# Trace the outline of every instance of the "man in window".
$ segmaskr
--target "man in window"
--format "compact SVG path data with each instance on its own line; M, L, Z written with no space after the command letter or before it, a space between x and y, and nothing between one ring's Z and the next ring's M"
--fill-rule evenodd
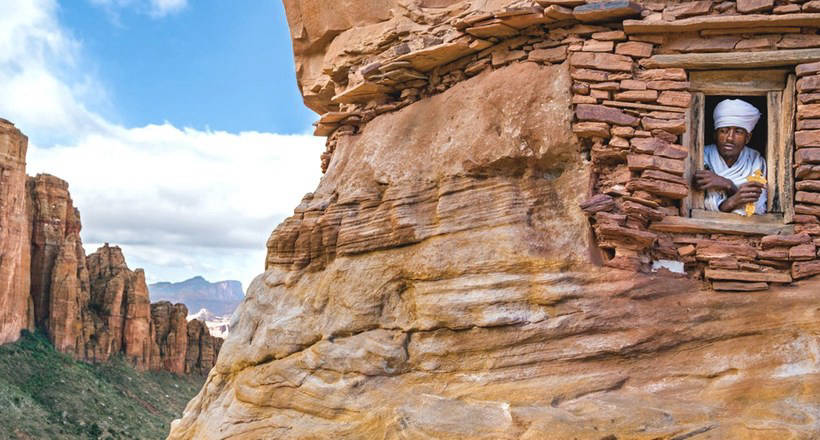
M697 188L706 191L704 203L707 210L729 212L745 215L747 204L754 204L754 214L764 214L766 210L767 194L764 184L747 180L758 170L762 176L766 177L766 163L764 158L754 149L746 145L751 137L751 133L762 114L754 106L740 99L728 99L720 102L714 110L715 144L706 146L704 152L705 170L698 170L694 176L694 182Z

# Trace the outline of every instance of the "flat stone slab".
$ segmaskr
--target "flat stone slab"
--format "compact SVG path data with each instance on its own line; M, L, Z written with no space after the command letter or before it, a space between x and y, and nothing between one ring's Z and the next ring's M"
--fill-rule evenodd
M820 49L795 49L787 50L752 52L702 53L655 55L640 62L643 67L650 69L677 67L689 69L715 69L789 66L802 63L820 61Z
M620 125L637 126L639 122L638 118L627 114L616 108L599 105L586 104L576 105L576 115L580 121L588 121L605 122Z
M751 292L754 291L763 291L768 290L769 286L766 282L748 282L726 281L717 281L712 283L713 289L717 291Z
M503 38L514 36L518 34L518 30L510 26L508 26L502 23L492 23L489 24L466 28L466 32L471 35L481 38L488 38L492 37Z
M650 230L665 232L688 233L716 233L750 235L761 235L792 234L794 231L794 226L781 224L775 222L769 223L746 223L740 215L736 221L732 221L712 219L692 218L672 216L667 216L662 221L653 223L649 227Z
M619 19L640 15L643 8L638 4L625 0L617 0L613 1L588 3L584 5L578 6L573 9L573 16L578 20L584 22L595 22Z
M473 53L478 50L466 42L459 41L437 45L422 49L397 57L394 61L404 61L409 62L412 68L420 72L427 72L438 66L446 64Z
M365 103L372 99L386 94L392 92L391 88L380 84L367 81L365 81L347 89L341 93L333 97L332 101L336 103L343 103L347 104L360 103Z
M776 15L760 15L756 14L748 15L722 16L702 16L673 21L655 20L625 20L623 24L625 34L692 32L711 29L752 28L779 26L795 26L818 27L820 20L820 14L814 13L800 13L798 14Z
M711 269L705 269L705 276L707 279L718 280L734 280L739 281L762 282L792 283L792 276L788 274L777 272L756 272L740 271Z

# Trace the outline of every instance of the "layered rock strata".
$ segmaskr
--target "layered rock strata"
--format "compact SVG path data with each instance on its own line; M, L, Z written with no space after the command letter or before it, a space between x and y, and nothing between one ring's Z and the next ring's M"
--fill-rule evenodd
M0 118L0 344L16 340L22 329L33 329L33 307L28 293L30 280L28 274L28 269L30 262L30 233L27 213L25 160L27 147L27 138L8 121Z
M814 63L820 59L818 2L647 2L394 0L385 2L356 1L335 7L316 1L285 1L305 104L322 114L316 133L329 136L322 182L270 236L265 272L252 283L206 385L171 429L170 439L337 438L683 439L688 438L812 439L820 432L819 279L811 276L819 232L809 210L814 191L813 121ZM782 137L775 143L795 165L793 213L785 212L779 226L718 226L681 219L689 211L693 106L699 100L692 71L707 70L726 52L722 67L787 66L781 103L790 95L804 103L774 110L796 128L794 141ZM680 263L686 273L648 272L658 259ZM698 54L697 67L674 65L686 54Z

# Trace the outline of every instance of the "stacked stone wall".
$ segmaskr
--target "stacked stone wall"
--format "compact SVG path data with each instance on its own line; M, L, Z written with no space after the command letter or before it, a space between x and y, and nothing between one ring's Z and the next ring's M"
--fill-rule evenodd
M581 207L588 215L605 265L646 273L659 260L681 261L688 273L706 280L718 290L760 290L772 283L787 283L820 273L820 109L820 51L820 1L811 1L639 2L618 1L594 3L540 0L519 2L498 10L465 10L450 20L434 24L433 35L394 35L369 57L360 57L344 74L330 75L336 92L316 126L316 135L328 136L326 152L322 155L322 169L326 171L340 138L355 135L375 117L439 93L468 78L515 63L561 64L570 70L574 120L571 128L582 144L580 155L591 163L593 174L589 198ZM687 126L687 114L694 106L689 74L694 70L717 70L722 66L689 68L672 64L661 56L688 54L728 54L726 69L742 67L749 57L780 52L784 56L772 65L788 69L798 77L795 104L794 145L789 142L784 151L794 151L794 215L783 228L736 230L667 226L663 219L689 214L685 201L692 194L690 152L692 127ZM268 261L288 264L293 259L291 246L283 250L281 241L270 241ZM767 66L761 62L751 67Z

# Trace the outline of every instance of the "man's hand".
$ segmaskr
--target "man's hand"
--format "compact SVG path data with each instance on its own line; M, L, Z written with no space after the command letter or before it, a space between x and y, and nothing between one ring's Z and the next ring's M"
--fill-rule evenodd
M705 170L697 170L693 177L694 183L697 189L704 190L712 190L723 191L730 195L735 193L737 189L731 180L720 176L711 171Z
M725 212L731 212L739 208L743 208L750 203L756 203L760 197L764 188L764 184L753 182L743 183L738 189L737 192L725 200L719 207L720 211Z

